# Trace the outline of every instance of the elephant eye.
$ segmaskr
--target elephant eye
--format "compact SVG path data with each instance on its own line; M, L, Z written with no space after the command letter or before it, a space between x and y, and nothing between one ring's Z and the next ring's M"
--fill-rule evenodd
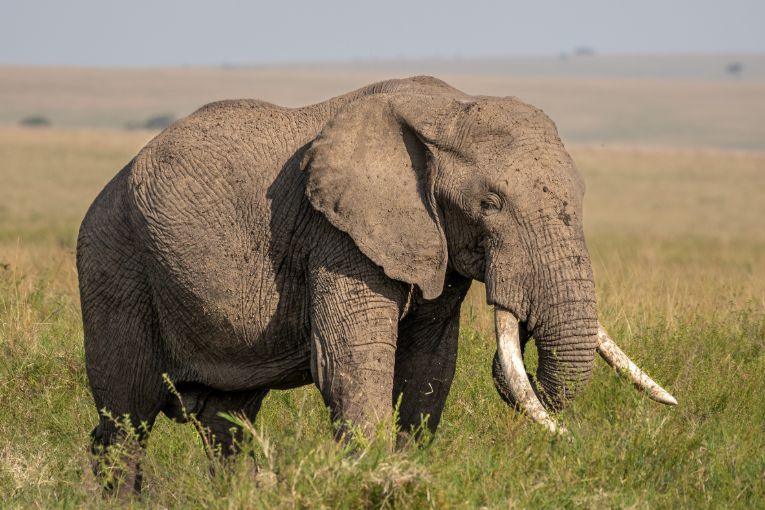
M482 199L480 204L481 212L484 216L495 214L501 210L502 206L501 199L497 195L492 193L488 195Z

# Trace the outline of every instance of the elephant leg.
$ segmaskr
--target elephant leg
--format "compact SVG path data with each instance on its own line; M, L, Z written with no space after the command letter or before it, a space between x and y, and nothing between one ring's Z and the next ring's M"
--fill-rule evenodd
M108 490L117 489L121 496L140 491L142 479L140 461L151 428L168 395L162 376L166 369L159 339L159 328L151 306L147 287L134 282L91 282L86 275L81 281L81 294L84 323L86 368L95 403L99 413L99 422L91 434L95 473Z
M140 457L150 430L169 393L161 376L168 368L161 343L159 321L152 303L152 290L147 279L148 268L140 244L135 242L127 214L129 206L125 199L129 167L125 167L107 186L91 208L81 226L77 248L77 265L84 332L85 365L96 407L99 413L99 422L92 433L92 450L94 454L94 470L104 486L124 494L141 491Z
M434 434L441 419L441 414L453 380L456 362L461 304L470 286L471 280L454 274L448 277L443 294L433 301L421 301L400 324L396 358L393 401L399 404L399 421L402 432L407 434L424 424Z
M195 423L204 443L209 456L219 453L224 458L239 452L243 436L241 428L220 414L243 414L249 421L254 422L259 411L262 403L269 390L264 389L234 392L227 392L207 389L199 392L191 399L187 399L187 395L182 391L184 404L193 399L193 403L186 411L193 414L197 417Z
M349 425L359 428L370 439L375 433L376 425L392 416L391 397L399 316L408 296L408 286L387 278L381 269L364 256L345 238L344 242L349 244L345 255L313 267L310 272L311 306L311 367L313 378L331 412L332 419L336 426L336 438L348 439Z
M78 242L78 268L84 331L85 365L96 407L99 413L99 422L91 434L94 470L98 478L108 490L117 490L122 495L141 491L140 459L151 428L169 393L161 375L168 370L161 344L159 322L152 304L151 289L145 278L146 268L139 249L135 248L124 222L112 225L83 223ZM125 209L117 196L107 202L118 212Z

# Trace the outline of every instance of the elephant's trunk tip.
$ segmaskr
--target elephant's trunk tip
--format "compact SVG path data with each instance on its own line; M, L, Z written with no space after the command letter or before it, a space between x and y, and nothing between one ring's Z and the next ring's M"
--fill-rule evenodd
M511 393L512 401L533 420L540 424L552 433L567 434L567 429L552 418L538 398L528 378L522 356L520 341L519 322L512 313L498 306L495 306L495 325L497 340L497 355L501 369L499 376L505 379L497 386Z
M668 392L659 385L636 365L619 347L608 334L604 327L599 322L598 327L598 343L597 350L607 363L614 368L621 374L630 379L639 390L646 392L651 399L664 404L673 406L678 404L677 400Z

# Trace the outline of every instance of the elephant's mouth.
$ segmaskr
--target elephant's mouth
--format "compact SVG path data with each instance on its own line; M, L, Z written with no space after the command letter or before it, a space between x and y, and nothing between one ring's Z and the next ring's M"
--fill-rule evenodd
M552 432L565 432L565 428L557 423L549 414L539 398L526 372L521 349L521 325L516 317L508 310L495 305L495 323L497 342L497 357L499 370L495 370L495 384L500 394L505 395L533 420L539 423ZM631 380L638 390L645 391L652 400L669 405L677 405L675 398L655 382L636 365L618 346L611 338L602 325L598 323L597 344L597 351L604 360L621 374Z

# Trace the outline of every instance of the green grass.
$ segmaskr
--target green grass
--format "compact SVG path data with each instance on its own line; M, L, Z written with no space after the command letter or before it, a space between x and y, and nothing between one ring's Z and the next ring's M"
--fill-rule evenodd
M490 313L483 303L482 286L475 285L464 308L457 373L438 434L430 445L391 453L383 440L349 451L332 441L329 418L314 387L271 392L256 423L247 432L249 455L240 456L226 469L211 475L203 446L191 425L179 425L159 417L145 459L144 496L123 504L136 508L332 508L397 507L412 508L602 507L637 508L762 507L765 503L765 242L757 216L728 204L722 213L740 220L730 236L690 229L688 218L705 214L707 202L688 199L687 208L670 207L663 225L655 225L649 213L643 223L634 209L608 214L613 202L640 203L641 182L652 178L657 163L690 195L706 196L708 185L679 177L687 166L687 156L668 153L646 155L575 149L573 153L588 181L588 237L597 279L601 319L628 353L681 402L672 409L655 403L634 390L599 360L591 383L560 417L571 431L570 437L553 437L502 404L493 387L489 369L494 350ZM87 468L88 434L97 421L84 372L81 328L73 253L76 219L97 190L130 156L139 140L116 141L109 158L85 150L60 168L63 176L108 163L102 170L79 175L71 187L60 178L58 194L46 194L50 183L41 182L34 158L0 150L1 179L30 177L24 188L0 191L5 207L0 220L0 330L0 507L95 508L119 504L101 496ZM728 175L745 174L763 161L758 155L727 165ZM713 157L700 157L713 177L718 164ZM96 134L81 144L103 144ZM622 230L613 227L620 213L625 219ZM611 186L623 168L621 189ZM40 138L43 151L53 142ZM32 208L38 216L24 216Z

